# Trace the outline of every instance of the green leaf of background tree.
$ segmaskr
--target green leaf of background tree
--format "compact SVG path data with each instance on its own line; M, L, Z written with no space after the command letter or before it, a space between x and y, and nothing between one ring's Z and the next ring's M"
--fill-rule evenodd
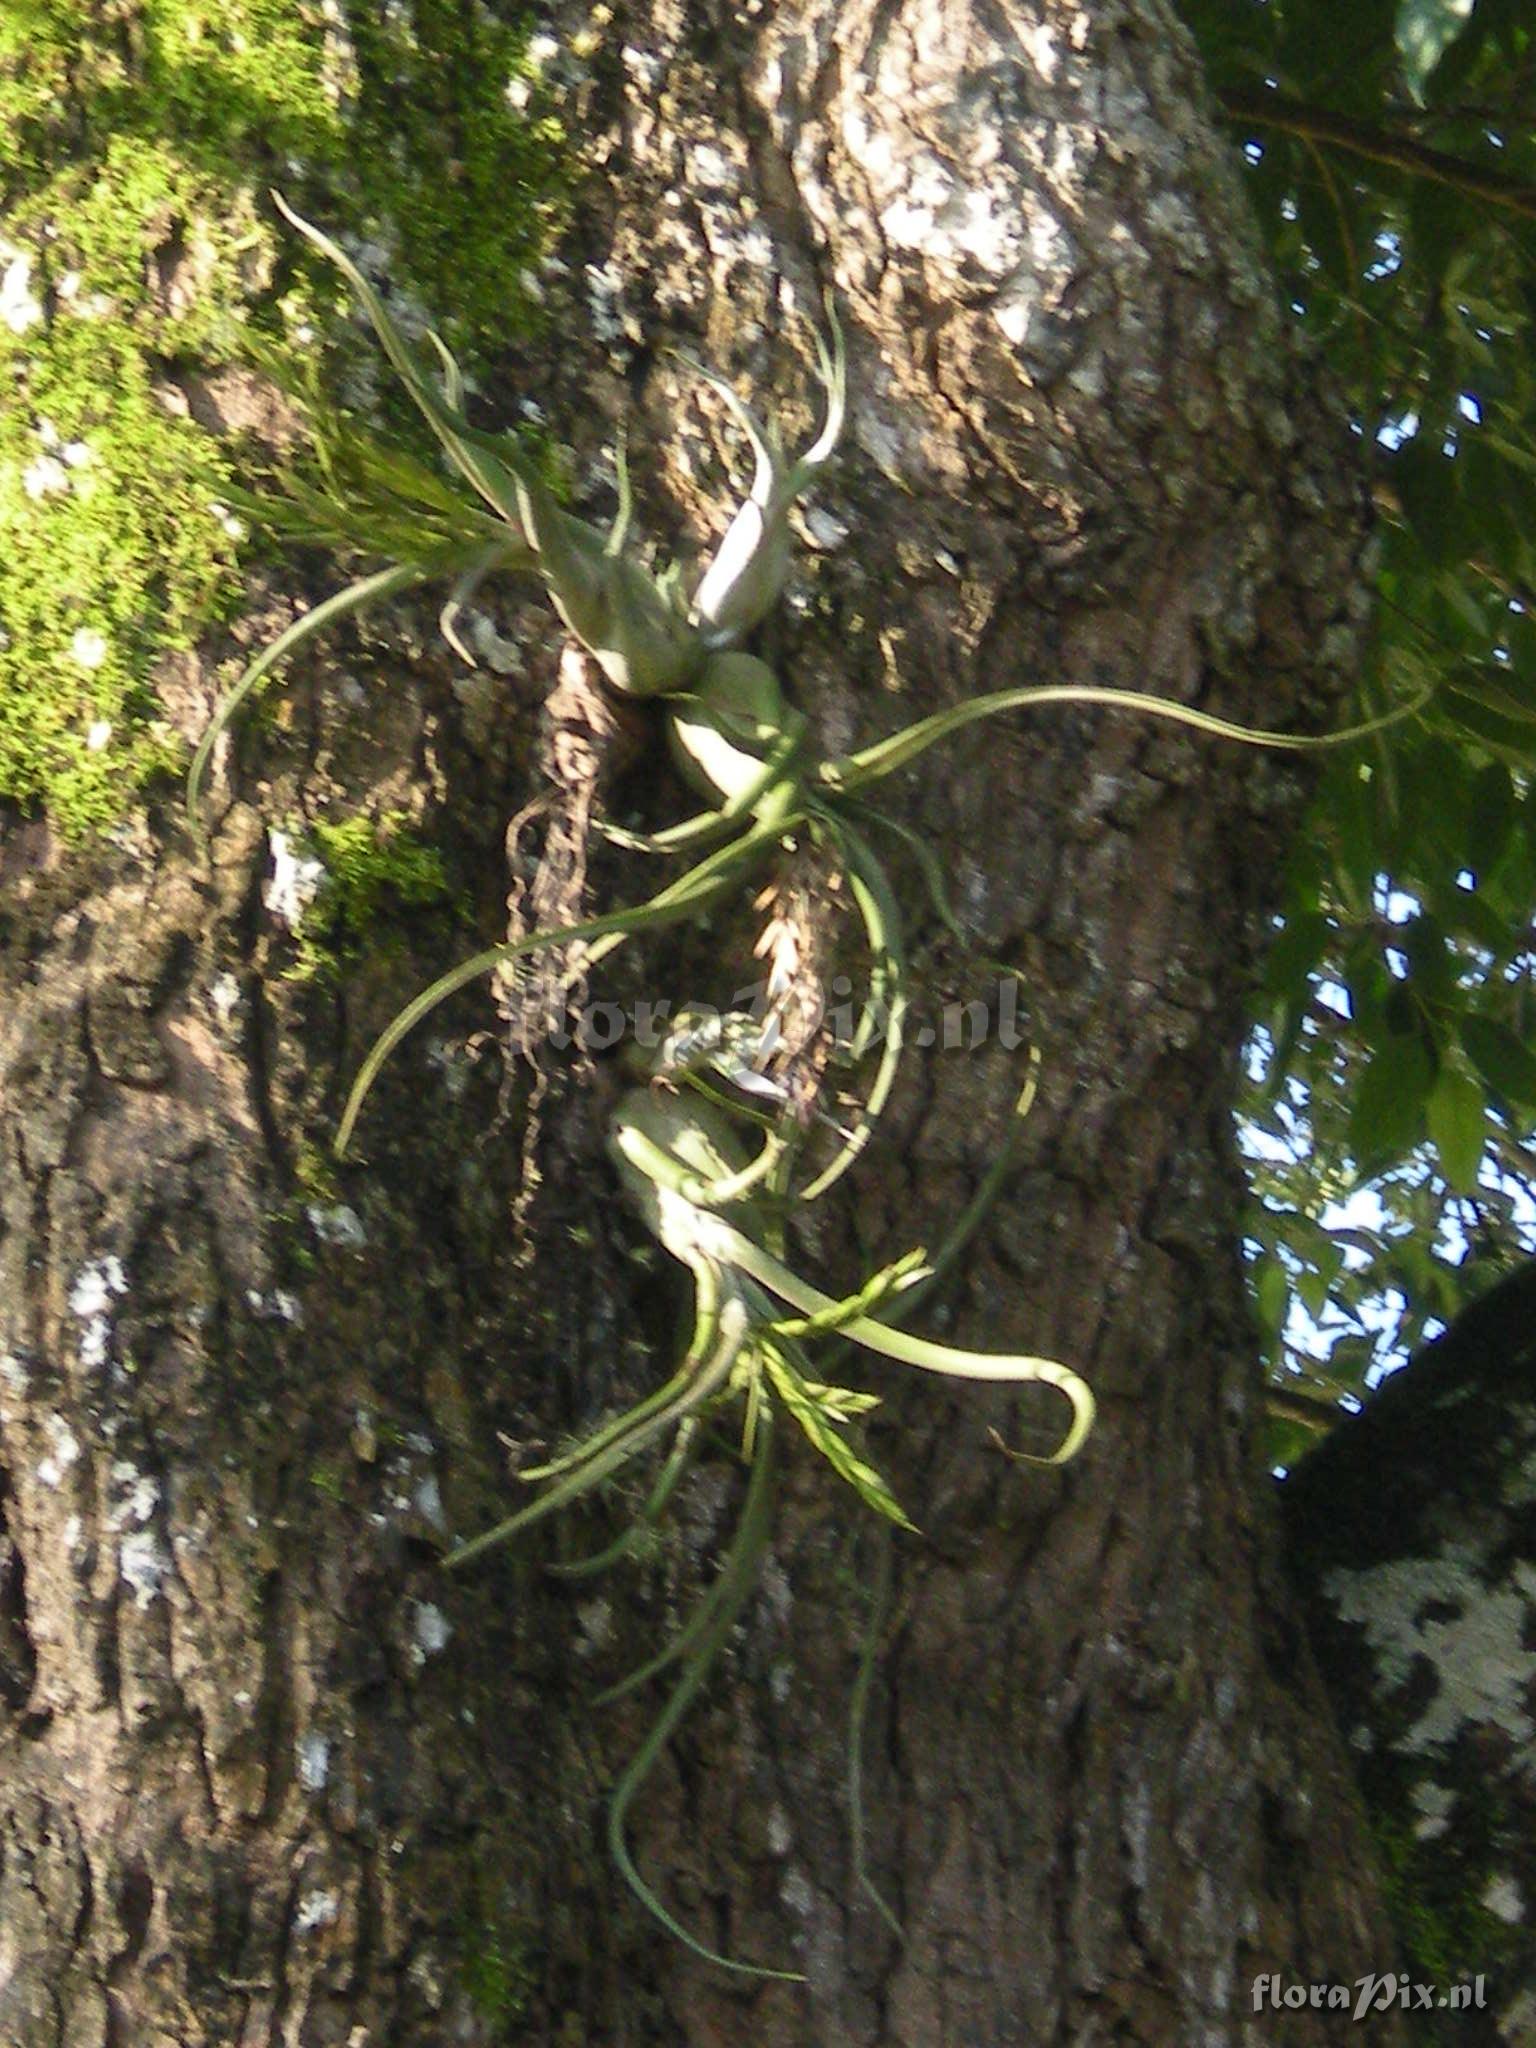
M1358 759L1335 761L1324 776L1263 971L1245 1136L1255 1190L1249 1233L1278 1368L1318 1372L1328 1360L1338 1385L1357 1389L1536 1244L1536 733L1536 364L1528 339L1536 313L1536 18L1516 0L1375 0L1342 8L1319 0L1185 0L1279 274L1281 308L1330 358L1380 515L1375 654L1359 680L1362 703L1375 707L1432 684L1429 706ZM1305 1313L1275 1313L1281 1283ZM1337 1261L1318 1257L1317 1236L1337 1242Z

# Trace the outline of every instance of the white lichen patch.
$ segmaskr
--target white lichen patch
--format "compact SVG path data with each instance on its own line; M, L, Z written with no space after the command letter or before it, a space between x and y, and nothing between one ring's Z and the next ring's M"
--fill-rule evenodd
M691 174L689 182L690 188L703 191L736 188L740 180L740 167L720 148L712 143L700 143L693 146L688 152L688 161Z
M275 1289L265 1294L255 1288L246 1291L246 1303L253 1314L264 1320L276 1320L292 1325L301 1321L301 1311L297 1299L286 1290Z
M86 1319L108 1312L113 1298L122 1296L128 1288L123 1266L117 1257L111 1254L83 1266L71 1288L68 1298L69 1311L78 1318Z
M269 828L268 839L273 871L261 889L263 904L271 915L293 932L300 930L305 912L317 894L325 873L324 865L316 858L296 853L289 835L276 828Z
M935 109L935 147L912 150L909 129L895 127L888 109L905 105L912 95L902 56L892 50L878 77L867 79L865 104L848 104L842 118L842 140L872 194L883 239L951 273L979 274L1001 285L1030 264L1043 290L1052 293L1066 283L1073 256L1059 222L1039 195L1051 189L1072 206L1081 184L1081 166L1096 146L1092 129L1058 120L1032 119L985 74L971 74L943 111ZM1056 69L1059 53L1053 32L1041 30L1039 66L1045 76Z
M324 1789L329 1778L331 1747L329 1739L321 1734L312 1732L300 1738L296 1750L297 1771L301 1786L307 1791L316 1793Z
M579 1606L575 1613L580 1634L575 1647L579 1656L590 1657L610 1639L612 1632L612 1606L607 1599L600 1596Z
M437 1530L446 1533L447 1521L439 1482L435 1474L428 1473L417 1484L411 1496L411 1505L419 1516Z
M34 501L40 501L50 496L65 492L69 487L69 474L63 462L53 454L43 453L35 458L22 470L22 485L25 496Z
M1475 1554L1463 1546L1450 1545L1437 1557L1395 1560L1357 1573L1338 1567L1326 1575L1322 1588L1342 1619L1361 1626L1385 1686L1396 1689L1406 1685L1419 1658L1427 1661L1437 1678L1433 1695L1400 1744L1418 1754L1449 1742L1468 1724L1489 1724L1502 1728L1519 1748L1529 1751L1536 1733L1529 1706L1536 1677L1536 1653L1525 1647L1527 1621L1536 1605L1536 1566L1521 1561L1503 1586L1486 1587L1477 1576ZM1431 1606L1446 1610L1438 1619L1427 1613Z
M1016 30L1020 45L1029 58L1040 78L1048 84L1055 80L1061 62L1055 27L1045 22L1023 22Z
M31 287L33 257L29 253L0 238L0 319L13 334L22 335L44 318L44 307Z
M1412 1786L1411 1800L1418 1813L1413 1829L1416 1838L1422 1840L1436 1840L1448 1830L1450 1813L1455 1803L1455 1795L1452 1789L1425 1777Z
M161 1501L161 1490L157 1480L126 1460L117 1460L112 1465L110 1474L111 1502L107 1519L109 1529L115 1534L131 1528L141 1528L150 1522Z
M1039 296L1032 281L1021 271L1018 283L1007 288L993 304L992 315L997 326L1012 347L1019 348L1024 344Z
M1507 1875L1495 1875L1489 1881L1482 1894L1482 1903L1489 1912L1507 1925L1517 1925L1523 1922L1526 1916L1525 1902L1519 1885Z
M412 1602L411 1647L412 1660L419 1668L431 1657L442 1652L453 1635L452 1626L445 1614L435 1604L426 1602Z
M68 1311L80 1321L79 1356L81 1364L88 1370L96 1370L106 1362L110 1350L112 1330L112 1301L126 1292L127 1282L122 1264L115 1255L87 1263L78 1273L67 1298Z
M1193 209L1183 197L1173 192L1161 192L1150 198L1147 207L1147 220L1164 241L1183 250L1191 264L1209 262L1210 250Z
M793 1590L788 1576L776 1560L770 1559L765 1564L760 1574L759 1585L760 1598L779 1626L787 1628L792 1617L794 1601Z
M1138 1895L1146 1894L1150 1881L1154 1832L1154 1806L1151 1785L1139 1774L1125 1788L1121 1814L1121 1833L1125 1848L1131 1884Z
M600 344L610 348L623 338L626 326L622 298L622 279L615 265L611 262L602 265L588 264L585 269L590 326L593 336Z
M621 60L632 79L643 94L653 94L664 72L664 63L660 56L634 45L625 45L621 52Z
M311 1204L306 1206L306 1216L317 1237L325 1244L353 1250L360 1249L367 1244L367 1233L360 1217L349 1205L342 1204L329 1206Z
M777 260L773 241L766 229L754 222L741 229L734 239L734 253L744 262L755 269L770 269Z
M209 1001L221 1027L227 1030L240 1007L242 999L239 983L235 975L227 970L218 975L209 986Z
M466 637L476 659L499 676L508 676L521 672L525 665L521 649L516 642L501 635L490 618L480 611L474 611L468 616Z
M148 1528L125 1534L119 1546L119 1576L133 1592L136 1606L143 1610L159 1595L171 1567L171 1561L157 1532Z
M71 639L71 654L77 665L88 672L93 672L103 667L109 652L109 644L105 635L98 629L83 627L76 630Z
M431 1040L427 1045L425 1055L427 1061L437 1073L450 1099L457 1101L465 1094L472 1076L473 1064L462 1045L440 1040Z
M904 189L894 196L881 213L880 224L887 241L897 247L942 256L946 251L947 234L940 224L955 195L955 184L948 171L936 158L922 154L912 161Z
M817 548L828 551L835 550L847 542L851 530L848 524L824 508L814 506L805 509L796 522Z
M50 1488L57 1488L81 1456L81 1445L61 1415L50 1412L43 1419L43 1431L49 1443L48 1452L37 1466L36 1475L40 1483Z
M294 1931L301 1936L310 1934L334 1924L340 1914L340 1901L337 1894L329 1890L317 1888L303 1894L298 1903L294 1920Z

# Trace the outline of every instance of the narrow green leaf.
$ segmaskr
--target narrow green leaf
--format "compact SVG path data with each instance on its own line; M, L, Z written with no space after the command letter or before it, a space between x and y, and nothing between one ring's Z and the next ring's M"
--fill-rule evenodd
M1497 959L1509 949L1512 934L1508 925L1475 889L1464 889L1452 883L1437 887L1434 900L1442 920L1449 930L1468 936Z
M388 599L420 579L421 571L414 563L392 566L358 580L322 602L282 631L253 661L221 701L194 755L186 783L186 808L194 830L202 832L200 805L202 785L217 741L263 677L285 657L326 626L376 600Z
M1485 1096L1479 1082L1458 1068L1446 1063L1427 1099L1426 1116L1429 1134L1436 1148L1445 1180L1457 1193L1466 1194L1475 1190L1487 1133Z
M1360 764L1352 764L1352 771L1340 777L1331 820L1336 882L1347 909L1362 921L1369 917L1381 846L1375 782L1360 773Z
M1524 1107L1536 1107L1536 1052L1507 1026L1492 1019L1468 1016L1461 1024L1462 1043L1473 1064L1495 1094Z
M1455 1001L1457 962L1448 948L1444 930L1436 918L1425 913L1410 919L1403 929L1403 948L1410 964L1413 986L1423 997L1433 1001Z
M1277 1259L1266 1259L1260 1264L1255 1281L1256 1302L1261 1323L1267 1333L1277 1337L1283 1328L1289 1303L1290 1285L1284 1266Z
M1484 750L1529 776L1536 767L1536 747L1529 724L1522 718L1505 717L1462 690L1447 698L1447 709L1453 714L1458 725L1474 735Z
M1315 1319L1321 1312L1326 1303L1330 1288L1328 1277L1314 1269L1308 1268L1298 1276L1296 1291L1307 1311Z
M1350 999L1350 1013L1357 1026L1369 1036L1380 1029L1384 1009L1397 986L1388 972L1383 959L1379 939L1373 931L1356 942L1343 964L1342 978Z
M508 442L497 457L486 452L485 437L474 434L437 392L426 376L415 352L400 330L373 285L338 243L293 211L281 194L273 191L273 201L286 220L339 269L366 312L378 338L411 397L455 466L518 535L524 532L518 494L518 483L537 481L529 471L525 478Z
M1315 1318L1320 1315L1327 1302L1343 1263L1342 1247L1330 1239L1318 1252L1316 1266L1303 1271L1297 1279L1296 1290L1310 1314Z
M1526 724L1536 723L1536 701L1528 702L1510 689L1488 680L1478 671L1469 665L1447 680L1445 687L1450 695L1468 700L1507 719Z
M881 1405L882 1397L869 1392L805 1380L804 1385L806 1395L832 1419L840 1421L864 1415Z
M1454 464L1429 442L1426 429L1404 445L1392 459L1387 474L1396 488L1415 537L1432 563L1444 564L1456 556L1457 478Z
M1288 916L1285 925L1271 940L1264 964L1265 986L1276 997L1298 996L1305 987L1308 976L1315 969L1328 943L1332 929L1329 919L1319 911L1301 911Z
M782 1319L770 1327L783 1336L803 1340L834 1334L855 1320L876 1315L889 1299L924 1278L927 1272L925 1251L917 1247L871 1276L857 1292L804 1318ZM810 1393L810 1388L802 1383L804 1391Z
M1493 870L1498 864L1508 844L1517 820L1517 796L1509 770L1502 762L1493 762L1480 772L1474 782L1468 834L1468 865L1480 876Z
M915 1532L916 1527L901 1508L882 1475L857 1455L814 1397L806 1381L774 1345L764 1345L763 1356L778 1395L814 1447L869 1507L899 1526Z
M1433 1078L1433 1066L1427 1049L1419 1033L1387 1033L1377 1041L1356 1093L1350 1119L1350 1148L1362 1170L1377 1166L1408 1151L1421 1135L1426 1098Z

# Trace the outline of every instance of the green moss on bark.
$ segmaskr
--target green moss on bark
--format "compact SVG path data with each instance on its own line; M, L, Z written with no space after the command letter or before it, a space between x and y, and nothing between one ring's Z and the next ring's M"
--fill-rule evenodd
M422 844L399 812L373 819L362 815L336 823L317 822L308 835L325 872L300 928L297 978L318 979L334 974L365 947L385 951L398 934L379 926L381 917L405 910L447 906L453 894L438 850Z
M289 361L318 344L334 290L279 231L265 194L277 183L339 231L366 239L394 289L425 301L471 360L533 322L526 275L562 211L565 187L559 132L545 110L521 30L462 0L420 0L386 10L297 0L25 0L0 18L0 549L0 798L44 806L70 836L110 824L149 777L179 759L185 742L156 714L157 666L239 605L242 526L226 507L242 457L191 418L183 388L192 377L247 358L253 334Z

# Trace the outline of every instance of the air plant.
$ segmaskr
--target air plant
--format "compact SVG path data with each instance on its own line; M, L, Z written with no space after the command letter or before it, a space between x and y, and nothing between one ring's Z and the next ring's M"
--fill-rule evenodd
M1023 1461L1052 1466L1073 1458L1093 1425L1093 1395L1078 1373L1048 1357L979 1353L917 1337L895 1327L892 1315L913 1304L955 1259L995 1195L998 1175L991 1173L932 1261L911 1252L838 1300L801 1281L766 1244L776 1220L750 1193L748 1164L732 1119L705 1096L636 1087L625 1096L612 1119L610 1147L623 1187L654 1237L694 1278L694 1329L682 1362L664 1385L561 1455L519 1476L541 1487L536 1499L448 1556L458 1568L616 1478L633 1460L667 1445L657 1475L636 1518L619 1537L593 1556L554 1570L584 1575L614 1566L659 1525L710 1419L730 1404L742 1408L741 1457L749 1474L739 1520L716 1577L670 1644L598 1699L615 1699L676 1666L679 1674L660 1715L610 1796L608 1835L614 1861L638 1897L672 1934L709 1961L750 1974L781 1977L798 1974L740 1962L710 1949L676 1920L638 1873L625 1840L626 1812L666 1741L702 1683L753 1587L772 1530L773 1435L779 1418L790 1420L867 1505L899 1527L913 1528L883 1478L849 1441L848 1424L878 1406L878 1396L818 1378L810 1353L838 1339L881 1357L960 1380L1047 1385L1066 1399L1071 1415L1055 1450Z
M637 1873L624 1840L626 1810L747 1600L770 1529L774 1418L793 1420L863 1500L891 1522L906 1521L884 1481L853 1447L848 1429L875 1397L818 1378L811 1352L832 1342L953 1378L1051 1386L1070 1403L1070 1425L1043 1465L1074 1457L1092 1425L1093 1397L1076 1371L1050 1358L978 1354L913 1336L895 1326L963 1247L1002 1183L1006 1145L936 1257L901 1260L840 1301L820 1293L786 1267L773 1241L787 1204L819 1199L856 1163L889 1099L902 1055L909 994L901 906L871 834L895 832L914 852L938 915L954 926L937 857L867 801L881 781L971 722L1055 703L1132 710L1250 745L1288 750L1342 744L1417 709L1412 704L1342 733L1313 738L1247 728L1171 701L1110 687L1034 684L973 698L850 754L821 760L771 666L743 645L780 596L789 569L791 506L836 450L846 411L845 346L829 305L829 339L812 332L825 415L813 443L794 460L721 378L699 369L751 441L754 482L689 598L627 557L630 492L621 459L619 517L607 535L566 511L512 435L481 432L464 417L462 373L434 334L435 365L423 361L347 253L278 200L281 211L344 275L458 480L455 484L363 437L298 508L309 529L386 559L279 636L224 699L192 762L187 799L195 821L212 748L250 692L288 652L347 613L432 579L453 578L441 624L459 651L458 615L484 577L511 572L541 581L564 626L621 695L660 700L675 761L707 808L651 836L600 826L619 846L657 857L694 856L686 870L639 903L494 945L442 976L400 1011L364 1059L336 1135L344 1152L378 1071L398 1043L441 1001L507 961L581 940L584 974L630 937L697 917L735 892L795 834L806 834L846 876L868 946L869 990L850 1051L857 1061L882 1041L866 1092L828 1159L801 1174L804 1129L774 1090L759 1035L674 1030L660 1065L673 1093L637 1087L620 1101L609 1142L621 1185L648 1230L694 1279L694 1336L672 1378L632 1409L525 1477L541 1487L535 1500L448 1558L459 1566L604 1485L641 1456L663 1454L635 1526L575 1571L613 1565L664 1515L710 1418L739 1403L748 1480L739 1524L717 1578L675 1640L623 1688L677 1666L679 1675L655 1725L613 1793L609 1819L612 1854L638 1897L697 1953L736 1968L681 1927ZM761 1146L749 1157L737 1132L743 1117L760 1126Z
M359 546L388 549L394 559L327 600L273 641L224 699L197 750L188 779L188 805L195 823L215 742L255 685L302 641L364 605L449 573L456 578L443 615L448 633L472 589L491 573L531 574L543 583L562 621L618 693L665 702L672 750L685 777L710 802L707 810L651 836L598 826L623 847L660 856L703 852L703 858L643 902L572 925L525 934L479 953L433 983L399 1013L366 1057L347 1101L336 1141L344 1152L381 1064L414 1026L457 990L520 956L582 940L585 972L633 934L697 916L728 895L793 832L804 830L845 867L869 944L872 1015L888 1019L868 1098L841 1150L800 1193L814 1199L852 1166L889 1096L902 1052L909 979L897 901L882 862L861 826L886 822L863 801L875 785L963 727L1007 712L1066 703L1129 709L1252 746L1290 750L1337 745L1375 731L1416 704L1331 736L1302 736L1249 728L1173 701L1108 686L1033 684L972 698L842 758L812 758L805 716L788 703L773 668L740 645L781 594L790 558L789 510L835 449L846 414L846 363L841 331L829 308L830 344L814 336L826 412L815 442L794 462L723 381L701 370L747 432L757 461L753 485L688 602L673 579L655 579L623 553L629 524L627 488L614 530L606 535L564 510L513 436L479 431L462 414L463 373L435 333L436 377L395 324L382 298L342 248L277 198L282 214L339 268L361 302L390 361L471 497L412 465L399 464L387 523L368 513L354 528ZM865 1051L875 1034L864 1029L856 1048Z

